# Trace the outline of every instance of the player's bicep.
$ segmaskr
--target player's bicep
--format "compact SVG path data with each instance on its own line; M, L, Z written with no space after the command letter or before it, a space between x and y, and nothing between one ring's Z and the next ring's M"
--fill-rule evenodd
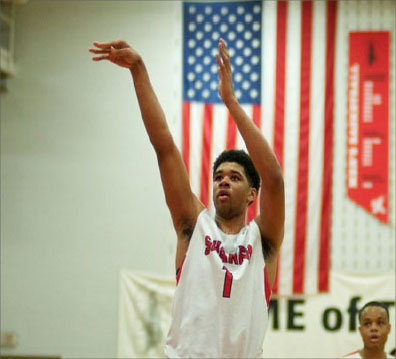
M179 151L175 145L173 145L164 153L157 155L161 178L167 204L171 214L176 231L183 230L183 226L188 226L190 222L196 223L195 222L198 215L203 206L192 192L187 171Z

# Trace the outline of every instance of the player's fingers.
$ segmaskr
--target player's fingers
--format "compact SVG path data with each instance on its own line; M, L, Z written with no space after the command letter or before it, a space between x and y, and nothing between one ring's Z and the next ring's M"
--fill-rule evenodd
M93 42L93 45L101 49L110 49L110 47L113 47L118 49L129 46L124 40L120 39L118 39L108 42Z
M110 60L109 55L105 55L103 56L97 56L92 58L93 61Z
M89 52L96 54L108 54L109 52L109 50L102 50L92 49L93 48L89 49Z
M215 56L216 58L217 64L218 62L219 70L224 66L221 59L220 58L219 54L216 54Z
M230 57L228 51L226 47L225 41L222 39L220 39L219 44L219 50L220 54L225 66L229 67L230 63Z
M111 45L110 46L110 42L100 42L94 41L93 44L95 47L102 49L109 49Z

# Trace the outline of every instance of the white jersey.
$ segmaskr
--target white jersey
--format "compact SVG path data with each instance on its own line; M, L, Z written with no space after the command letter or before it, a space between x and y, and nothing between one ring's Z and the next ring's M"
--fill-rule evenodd
M231 235L223 233L208 212L204 210L199 214L182 267L178 274L178 284L173 301L172 322L166 342L165 351L166 355L171 358L201 357L220 358L232 357L237 358L251 358L261 356L264 337L268 322L268 312L270 292L262 248L260 231L254 219L237 234Z

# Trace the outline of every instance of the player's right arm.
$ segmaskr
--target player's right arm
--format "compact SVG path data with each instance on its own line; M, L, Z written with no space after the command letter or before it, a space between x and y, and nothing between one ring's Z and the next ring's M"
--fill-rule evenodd
M89 50L98 56L93 57L94 61L108 60L122 67L128 68L131 72L138 101L144 125L156 153L166 200L178 238L178 243L176 257L176 268L179 268L186 252L191 234L195 225L199 213L204 207L192 192L187 172L180 153L169 130L164 113L152 87L145 65L140 55L122 39L104 43L94 42L95 49Z

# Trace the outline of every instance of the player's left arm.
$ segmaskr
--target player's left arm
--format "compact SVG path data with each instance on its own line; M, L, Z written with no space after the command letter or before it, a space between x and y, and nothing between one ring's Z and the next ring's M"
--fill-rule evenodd
M271 279L275 277L276 263L276 258L279 252L283 238L284 226L284 182L281 168L272 149L260 130L247 115L242 108L235 97L233 89L230 59L224 40L220 38L219 45L219 53L216 57L219 68L219 92L222 99L228 109L238 128L243 138L250 156L260 176L261 180L260 215L255 219L260 229L265 249L266 260L267 264L274 262L272 273L268 273Z

